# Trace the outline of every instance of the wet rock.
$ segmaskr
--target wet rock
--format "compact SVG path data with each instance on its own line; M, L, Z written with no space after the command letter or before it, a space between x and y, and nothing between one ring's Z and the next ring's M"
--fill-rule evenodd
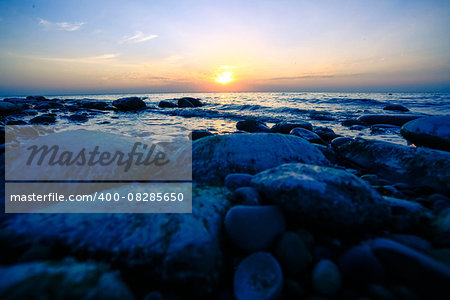
M407 284L428 297L436 297L436 299L445 299L441 297L447 293L450 280L450 267L428 256L401 244L385 238L378 238L373 241L371 245L372 249L376 256L380 259L387 271L393 279Z
M1 102L0 103L0 115L9 115L20 112L22 109L17 105L9 102L5 102L3 101Z
M443 116L436 116L421 118L411 121L403 125L401 129L401 133L403 137L412 143L418 146L425 146L431 148L438 149L446 151L450 151L450 115Z
M393 234L389 236L389 238L402 244L411 248L422 252L426 252L430 251L432 247L431 246L430 242L418 236L409 234Z
M227 175L225 178L224 184L228 189L233 190L234 190L240 187L245 187L250 186L251 178L252 180L253 176L249 174L243 173L234 173Z
M320 260L316 265L313 270L312 275L312 282L314 287L316 291L322 294L329 295L334 295L340 290L341 286L341 275L339 270L335 263L330 260Z
M48 99L43 96L28 96L27 95L26 100L37 101L49 101L49 99Z
M368 115L360 116L357 120L365 123L369 125L380 124L388 124L400 126L412 120L423 117L422 115L410 115L406 114L404 115Z
M382 282L385 278L385 272L381 263L373 253L370 247L364 244L352 247L342 254L339 260L339 264L344 280L356 285Z
M28 115L37 115L38 113L36 110L32 109L25 109L27 110L23 110L22 113Z
M129 289L121 280L117 272L112 271L105 265L94 263L79 263L68 259L61 262L39 262L0 267L0 275L2 279L0 286L0 297L3 299L106 299L134 299L133 295Z
M409 231L409 232L417 230L424 226L429 224L431 220L432 216L431 212L419 203L401 199L385 196L386 205L390 207L392 214L392 226L395 230L402 231Z
M360 131L365 129L366 127L362 125L354 125L350 127L349 130Z
M25 125L28 123L22 120L6 120L5 124L8 125Z
M85 101L87 102L83 102L81 105L82 108L90 109L105 110L109 105L108 103L100 101Z
M57 250L60 255L63 248L67 255L84 258L92 258L126 268L137 277L152 278L146 276L154 276L175 288L180 283L197 291L211 292L212 285L218 280L222 257L219 245L223 228L224 216L230 205L220 189L193 189L192 213L186 214L68 214L17 214L8 219L5 230L8 230L10 238L14 236L30 243L47 245ZM119 187L115 192L121 192Z
M37 116L33 118L29 121L31 125L32 124L51 124L56 123L56 118L55 116L47 115L40 115L42 116Z
M275 206L258 206L238 205L231 208L228 212L225 219L225 228L228 235L236 246L246 252L251 252L267 250L284 231L285 229L285 219L283 214L279 208Z
M295 276L296 275L304 274L312 262L312 258L311 254L309 250L299 235L293 232L285 232L281 237L278 243L276 250L276 256L284 272Z
M260 205L260 198L259 194L256 189L255 189L251 187L241 187L236 189L233 195L236 202L243 205Z
M145 103L141 98L137 97L128 97L126 98L121 98L114 101L113 101L112 105L121 111L136 111L141 110L146 108L146 104Z
M383 110L393 111L397 111L408 112L409 110L409 109L401 105L397 105L393 104L394 105L388 105L383 108Z
M283 286L283 274L280 266L274 257L269 253L263 252L259 252L249 256L242 261L239 265L234 276L234 293L237 300L259 299L264 300L275 300L280 297Z
M69 116L68 119L73 122L86 122L88 120L88 116L83 114L76 114Z
M336 119L330 114L332 113L326 112L312 112L314 113L310 113L309 117L313 120L326 121L333 121Z
M34 106L34 109L39 110L45 110L57 108L60 108L64 106L63 104L57 102L53 102L47 101L43 103L40 103Z
M202 105L201 101L198 99L190 97L182 97L184 98L177 99L178 107L182 108L191 107L201 107Z
M264 123L256 120L246 120L242 121L239 121L236 125L236 127L237 129L242 131L254 133L255 132L269 132L270 130Z
M193 130L191 134L191 140L195 141L196 140L206 137L211 136L214 134L206 130Z
M291 130L290 134L293 135L300 137L306 140L311 143L324 144L326 144L318 135L313 132L303 128L298 128L298 127Z
M169 101L163 100L159 102L158 107L163 108L173 108L178 107L177 104L174 103Z
M310 123L302 121L298 121L296 122L281 122L274 125L274 126L269 130L274 133L278 133L289 134L293 128L303 128L311 131L312 130L312 126Z
M336 138L331 141L331 145L333 149L335 149L344 144L349 142L353 141L353 138L345 137L339 137L337 138Z
M289 162L299 162L320 165L324 165L329 162L320 151L311 144L303 139L295 136L268 133L250 134L243 133L237 134L214 136L195 141L192 146L193 162L192 174L195 181L201 183L222 184L225 176L231 173L242 173L255 174L261 171Z
M327 167L291 163L282 165L256 174L252 180L252 185L256 187L263 199L279 206L286 212L302 222L310 225L315 228L321 228L332 231L358 231L366 229L380 229L390 218L390 212L383 198L371 188L369 184L352 174L344 171Z
M349 120L345 120L341 122L342 125L348 127L354 126L355 125L359 125L366 126L368 125L364 122L356 119L347 119Z
M433 239L434 243L441 245L450 246L450 209L445 210L439 214L433 222Z
M324 140L328 142L338 137L340 137L340 135L336 134L332 129L324 127L317 127L314 129L314 133L315 133L321 137Z
M376 174L380 177L397 182L403 182L416 187L426 187L431 188L438 192L447 193L450 189L450 153L441 151L424 148L416 148L380 141L357 139L340 145L335 150L340 157L350 163L369 172Z

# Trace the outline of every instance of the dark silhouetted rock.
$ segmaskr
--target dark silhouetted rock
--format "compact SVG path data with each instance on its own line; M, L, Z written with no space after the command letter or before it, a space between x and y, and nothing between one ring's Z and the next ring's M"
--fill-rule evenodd
M100 101L86 101L81 104L82 109L83 108L90 109L105 110L109 105L108 103Z
M343 121L340 123L344 126L349 127L356 125L360 125L367 126L367 124L366 123L356 119L348 119Z
M340 135L336 134L332 129L324 127L318 127L314 129L314 133L315 133L321 137L324 140L328 142L338 137L340 137Z
M353 141L353 138L345 137L339 137L337 138L336 138L331 141L331 145L333 149L335 149L340 146L346 143Z
M313 132L306 129L297 127L291 130L290 134L293 135L300 137L306 140L311 143L323 144L327 144L321 139L322 138Z
M10 115L22 111L21 107L15 104L8 102L3 102L0 102L0 114L3 115Z
M255 189L251 187L239 187L234 191L233 195L235 200L238 204L247 205L260 205L260 198L259 194L256 189Z
M270 130L270 131L274 133L279 133L288 134L292 131L291 130L298 127L306 129L311 131L313 126L309 123L304 121L297 121L295 122L281 122L274 125Z
M186 98L181 98L180 100L179 98L177 102L178 106L178 107L182 108L186 108L195 107L193 103Z
M281 237L278 243L276 250L276 257L281 265L283 270L288 274L294 275L299 275L303 274L307 271L309 267L312 262L312 258L311 254L309 250L301 238L297 233L291 232L285 232Z
M340 290L341 286L341 281L342 281L340 272L338 268L335 263L330 260L320 260L316 265L313 270L312 275L312 284L316 291L322 294L329 295L334 295Z
M239 121L236 125L236 129L240 130L253 133L256 132L260 132L258 133L264 132L268 132L271 130L264 123L256 120L246 120L242 121Z
M173 108L178 107L177 104L174 103L169 101L163 100L158 103L158 107L163 108Z
M121 111L136 111L141 110L146 108L146 104L145 103L141 98L137 97L128 97L126 98L121 98L114 101L113 101L112 105Z
M243 173L233 173L226 176L224 182L225 187L226 187L231 190L234 190L240 187L245 187L250 186L251 178L252 180L253 176L249 174Z
M401 105L397 105L393 104L395 105L388 105L382 109L384 110L393 111L397 111L408 112L409 110L409 109Z
M83 114L75 114L70 116L67 118L71 121L76 122L84 122L88 120L88 116Z
M33 118L29 121L31 125L32 124L52 124L56 122L56 118L55 116L47 115L42 115Z
M369 125L380 124L389 124L394 125L401 126L410 121L419 118L424 117L420 115L410 115L406 114L404 115L369 115L359 116L358 120L365 123Z
M196 140L206 137L214 135L212 133L206 130L193 130L191 134L191 140L195 141Z
M431 148L450 151L450 115L443 116L436 116L421 118L411 121L403 125L401 129L401 133L403 137L412 143L418 146L425 146Z

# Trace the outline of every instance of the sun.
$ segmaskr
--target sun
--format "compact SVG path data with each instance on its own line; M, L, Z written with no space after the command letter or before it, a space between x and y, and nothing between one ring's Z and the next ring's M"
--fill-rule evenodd
M226 84L232 81L233 81L233 72L231 71L231 67L227 66L222 66L217 70L216 75L215 81L222 84Z

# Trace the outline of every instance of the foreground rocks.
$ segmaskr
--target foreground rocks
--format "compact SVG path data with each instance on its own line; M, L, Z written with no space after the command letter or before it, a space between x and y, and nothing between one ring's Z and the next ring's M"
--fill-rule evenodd
M114 101L113 101L112 105L116 107L118 110L123 111L136 111L141 110L146 108L146 104L145 103L141 98L137 97L128 97L126 98L121 98Z
M390 212L389 207L383 205L384 199L370 187L367 183L350 173L332 168L302 164L285 164L257 174L252 180L252 184L260 193L265 200L281 207L289 215L294 215L296 220L301 223L316 228L321 228L332 231L358 231L372 229L379 229L390 220Z
M240 121L236 124L236 128L239 130L252 133L256 133L269 132L270 128L268 127L262 122L255 120L243 120L245 121Z
M413 115L406 114L402 115L365 115L358 118L357 121L361 122L364 124L372 125L377 124L387 124L401 126L406 123L415 119L417 119L424 116L418 115Z
M434 150L423 148L419 149L386 142L369 140L358 139L345 142L335 148L338 155L350 163L371 173L376 174L381 177L396 182L402 182L418 187L428 187L438 192L447 193L450 191L450 153L442 151Z
M222 184L225 177L231 173L245 173L254 174L281 164L291 162L299 162L320 165L324 165L329 164L327 160L319 150L311 144L303 139L292 135L286 135L265 133L255 134L242 134L214 136L203 138L194 142L192 146L193 164L192 169L194 181L201 183L216 184Z
M405 139L418 146L425 146L431 148L438 149L446 151L450 151L450 115L446 115L442 116L436 116L421 118L411 121L403 125L400 132Z

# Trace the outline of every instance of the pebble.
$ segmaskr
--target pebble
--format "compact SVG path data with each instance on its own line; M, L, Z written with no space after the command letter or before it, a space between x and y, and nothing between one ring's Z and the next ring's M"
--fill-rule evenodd
M311 131L313 129L312 125L308 122L302 121L298 121L296 122L281 122L274 125L270 130L270 131L274 133L278 133L289 134L293 128L303 128Z
M285 232L281 237L278 243L276 250L276 256L284 272L291 275L299 275L305 273L312 262L312 257L307 247L303 241L296 232Z
M341 286L341 275L339 269L333 261L324 259L318 262L315 266L312 272L312 280L313 286L317 292L327 295L334 295L340 290Z
M255 189L251 187L238 187L234 192L234 197L237 203L244 205L260 205L261 203L260 197L259 194L256 189Z
M243 131L252 133L259 132L268 132L271 130L270 129L267 125L262 122L255 120L243 120L245 121L240 121L236 124L236 128Z

